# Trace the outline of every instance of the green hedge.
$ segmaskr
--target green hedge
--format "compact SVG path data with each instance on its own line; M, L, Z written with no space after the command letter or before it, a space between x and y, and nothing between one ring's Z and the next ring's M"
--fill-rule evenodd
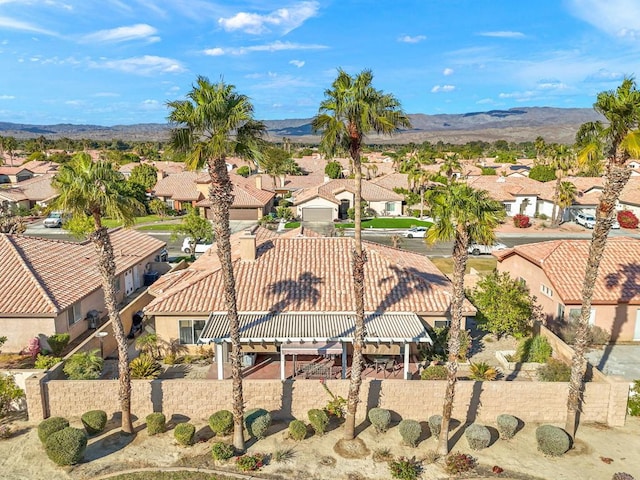
M72 465L78 463L83 459L87 444L87 437L84 431L70 426L53 433L48 438L45 445L47 456L58 465Z

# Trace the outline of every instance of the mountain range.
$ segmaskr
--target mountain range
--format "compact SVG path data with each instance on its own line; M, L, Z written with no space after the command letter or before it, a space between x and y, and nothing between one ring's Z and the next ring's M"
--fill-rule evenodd
M496 110L458 114L409 114L413 128L400 131L392 137L369 136L369 143L416 143L441 141L460 144L475 140L492 141L501 139L514 142L531 141L540 136L548 142L573 143L575 134L580 125L586 122L604 119L592 109L581 108L523 107L504 110ZM60 138L106 140L119 139L125 141L162 141L168 138L170 125L157 123L107 126L66 124L44 125L37 125L0 122L0 136L12 136L23 139L43 136L49 139ZM281 141L285 136L293 143L317 143L320 136L312 134L311 119L300 119L264 120L271 141Z

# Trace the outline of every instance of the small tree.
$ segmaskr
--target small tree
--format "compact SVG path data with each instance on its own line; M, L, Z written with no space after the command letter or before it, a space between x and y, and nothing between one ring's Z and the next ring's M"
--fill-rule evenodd
M325 173L328 177L332 179L336 179L341 178L342 174L342 166L339 162L335 161L330 161L325 167Z
M0 374L0 418L2 417L12 409L13 402L25 397L25 392L19 387L16 384L13 376Z
M144 186L147 191L151 191L156 184L158 180L158 171L156 167L149 164L143 163L135 166L132 170L128 180L130 182L139 184Z
M148 203L148 208L150 213L155 214L161 216L165 216L168 211L168 207L166 203L161 200L156 198L152 200Z
M182 223L175 230L176 234L186 234L191 240L190 244L191 252L195 252L195 246L197 242L204 241L207 243L211 243L213 236L213 228L211 222L205 218L200 216L197 209L193 208L189 208L187 214L184 218Z
M556 179L556 173L553 167L545 165L537 165L532 167L529 174L529 178L543 182L548 182Z
M494 334L498 337L505 335L511 335L517 337L522 337L528 332L534 309L535 298L530 296L529 290L524 282L512 279L507 272L500 273L494 271L480 280L473 291L471 297L472 301L478 310L477 317L480 328Z

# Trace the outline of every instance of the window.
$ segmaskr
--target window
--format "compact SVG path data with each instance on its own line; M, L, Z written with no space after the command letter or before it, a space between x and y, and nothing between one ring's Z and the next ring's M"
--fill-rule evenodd
M434 328L441 328L448 327L450 324L450 320L446 319L448 320L435 320L434 323Z
M553 293L552 289L543 284L541 284L541 292L547 296L551 298L553 297Z
M119 276L115 278L114 283L114 287L115 293L119 293L121 290L121 280Z
M580 318L581 312L581 308L571 308L569 314L570 320L574 321L578 321ZM591 309L590 312L589 321L589 325L595 325L596 312L595 309Z
M512 207L511 203L506 203L504 204L505 210L508 213L512 212L511 211L511 205Z
M385 211L389 213L395 212L396 208L396 203L394 202L386 202L385 207Z
M68 323L69 326L73 325L79 321L82 317L81 309L80 307L80 303L76 303L71 306L67 311Z
M557 314L557 318L560 319L564 319L565 308L563 304L558 304Z
M205 320L179 320L179 338L181 344L195 344L204 328L205 324Z

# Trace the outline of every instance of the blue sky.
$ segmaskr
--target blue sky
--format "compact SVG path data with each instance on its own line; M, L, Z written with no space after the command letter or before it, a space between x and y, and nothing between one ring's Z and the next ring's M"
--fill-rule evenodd
M314 115L339 66L352 74L367 68L374 72L374 86L398 97L407 113L459 113L528 106L591 107L597 92L614 88L625 75L635 75L640 61L640 0L324 0L320 1L252 0L220 1L190 0L0 0L0 121L41 124L64 123L109 125L166 122L166 101L182 99L198 75L234 84L239 92L251 96L258 119L308 118Z

